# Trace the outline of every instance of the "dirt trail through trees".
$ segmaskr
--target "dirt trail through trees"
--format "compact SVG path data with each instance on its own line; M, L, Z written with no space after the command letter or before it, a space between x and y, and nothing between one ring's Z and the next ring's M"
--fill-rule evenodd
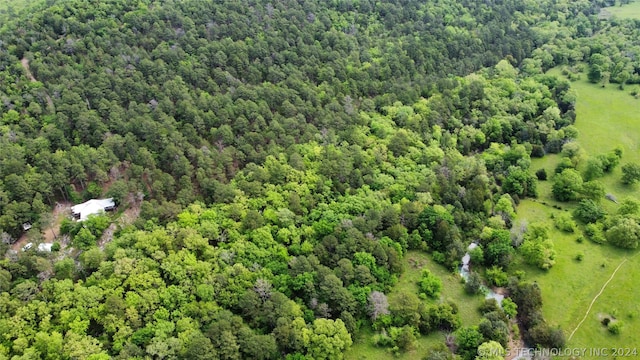
M27 76L32 82L36 82L37 81L31 72L29 66L29 60L25 58L21 58L21 63L23 67L26 71Z
M26 72L27 76L30 80L32 82L37 82L37 80L33 75L30 70L29 64L29 60L26 58L21 58L21 63ZM50 96L45 92L46 99L49 107L52 109L54 108L53 102Z

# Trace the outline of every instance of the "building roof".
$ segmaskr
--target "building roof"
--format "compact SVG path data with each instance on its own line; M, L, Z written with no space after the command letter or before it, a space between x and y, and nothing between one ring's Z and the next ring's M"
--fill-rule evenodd
M103 211L112 209L116 206L112 198L106 199L93 199L83 203L73 206L71 209L74 216L79 217L79 221L83 221L87 219L89 215L96 214L103 212Z
M38 246L38 250L42 252L51 252L52 250L52 243L40 243Z

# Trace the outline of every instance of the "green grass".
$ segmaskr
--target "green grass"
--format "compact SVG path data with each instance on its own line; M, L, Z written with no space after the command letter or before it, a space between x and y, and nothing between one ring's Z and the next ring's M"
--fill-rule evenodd
M588 82L584 73L582 79L571 83L572 88L576 90L578 97L576 108L577 117L575 125L580 132L577 140L585 151L585 160L589 157L609 152L617 146L623 147L623 155L619 166L614 169L611 173L597 180L603 184L607 193L613 194L619 201L627 197L632 197L640 200L640 186L626 186L621 183L621 166L630 162L640 163L640 118L637 114L636 109L640 105L640 101L629 94L636 87L629 85L620 91L617 84L610 84L605 88ZM553 155L548 159L533 159L532 164L532 172L547 164L547 173L552 176L557 160L557 155ZM551 180L546 183L539 183L541 199L546 201L553 202L550 193ZM612 202L604 200L602 204L607 212L615 212L618 206ZM561 76L560 68L552 69L549 73ZM584 160L578 168L581 171Z
M375 332L368 327L359 331L358 335L349 351L344 354L345 360L386 360L392 358L402 360L408 360L419 359L432 347L440 343L444 343L445 338L445 334L439 332L430 334L427 336L421 336L416 342L414 350L397 355L393 355L387 348L377 347L373 342Z
M441 300L452 300L458 305L459 311L463 326L477 325L481 317L477 308L485 301L482 296L470 296L465 293L463 285L458 275L452 273L440 265L435 263L427 254L417 251L411 251L404 257L405 270L392 290L387 296L391 305L400 293L411 293L418 294L418 288L417 283L421 276L422 269L427 268L443 281L443 289L441 293ZM370 328L365 328L360 331L352 347L345 355L346 360L358 360L362 359L385 360L392 357L398 359L420 359L430 347L444 342L445 334L441 332L432 333L427 336L422 336L418 338L415 349L409 352L403 353L398 356L393 356L386 348L376 347L373 341L374 331ZM426 303L435 303L440 300L426 300Z
M556 167L560 161L561 156L557 154L550 154L540 158L533 158L531 162L530 171L533 175L538 169L545 169L547 173L547 181L538 181L537 184L538 199L535 201L544 202L551 206L555 205L564 208L572 209L575 204L559 202L552 197L552 188L554 172Z
M557 253L556 264L547 272L522 263L516 264L513 269L525 270L527 280L537 282L542 291L544 317L551 324L560 325L568 337L584 316L592 300L609 278L616 267L626 258L630 258L623 266L606 288L602 295L595 302L590 314L567 345L569 347L628 347L634 344L640 328L640 306L636 299L640 296L640 289L634 280L640 272L640 264L637 257L632 259L636 252L618 249L611 246L594 244L585 239L583 243L579 243L575 240L581 233L567 234L554 229L550 215L562 212L531 200L523 200L518 208L517 222L525 219L529 222L545 222L551 230L550 235ZM614 315L626 324L622 332L619 336L610 335L604 326L600 324L600 317L604 314ZM582 262L574 259L578 253L585 254Z
M614 17L624 19L640 19L640 1L636 0L622 6L614 6L604 9L608 12Z
M531 172L545 167L550 180L538 182L538 199L525 199L518 206L516 223L525 220L529 222L544 222L549 226L557 254L555 266L547 272L517 261L511 270L524 270L528 281L536 281L542 289L544 317L549 323L560 325L568 337L583 318L592 300L600 291L615 269L625 258L629 258L595 302L588 316L567 345L570 348L604 348L638 346L637 335L640 331L640 287L637 280L640 276L640 256L633 257L639 252L618 249L611 246L595 244L586 239L581 243L576 243L576 238L581 235L581 230L571 235L561 232L554 228L550 215L572 210L576 204L558 202L552 199L551 192L552 177L560 155L548 155L539 159L532 159ZM571 84L578 94L576 126L580 133L578 140L589 157L610 151L619 144L623 147L624 152L621 164L640 161L640 117L635 110L640 101L630 95L631 85L622 91L613 83L604 88L588 83L584 74L582 79ZM401 292L418 292L417 284L422 268L426 267L443 280L442 298L452 300L458 304L464 326L476 325L480 319L477 309L482 302L482 296L471 297L466 294L458 277L432 261L428 255L418 252L409 252L405 258L405 272L389 295L390 302ZM372 342L374 331L365 328L354 342L353 348L344 356L349 360L370 359L388 359L393 356L385 349L376 347ZM608 193L612 193L620 200L626 197L640 198L639 187L623 186L620 181L621 174L620 165L613 173L600 179ZM415 350L398 356L398 359L417 359L430 347L444 340L444 334L436 333L418 338ZM602 316L614 316L624 323L622 334L616 336L610 334L600 322ZM617 205L604 199L602 203L608 212L615 212ZM579 252L585 255L581 262L574 259ZM560 69L552 69L551 74L560 75ZM640 19L640 1L632 5L637 6ZM561 206L562 210L554 209L553 205Z
M427 268L435 275L441 279L443 283L443 289L441 293L441 300L452 300L458 305L459 311L463 322L463 326L469 326L477 324L481 317L477 309L483 303L483 297L479 296L470 296L464 291L464 287L459 275L452 273L440 265L435 263L427 254L416 251L409 251L405 257L405 271L400 278L397 284L389 294L389 302L393 303L398 294L408 292L418 294L418 282L421 276L421 272L423 268ZM430 300L426 303L435 303L440 300Z
M559 159L558 154L532 160L531 172L545 167L549 175L550 181L538 182L539 198L523 200L518 207L516 223L525 220L529 222L544 222L552 229L550 233L557 254L555 267L546 272L522 263L515 264L514 269L526 270L528 280L537 282L542 289L543 303L543 313L547 321L561 326L568 338L583 318L592 301L610 277L615 269L624 259L628 259L595 302L590 312L567 346L571 348L632 347L638 345L637 336L640 331L640 288L636 283L640 275L640 257L634 256L639 252L619 249L606 245L595 244L586 239L580 244L576 240L582 231L572 234L563 233L554 228L550 215L571 210L576 204L554 202L551 196L551 175ZM640 162L640 119L635 110L640 101L629 94L631 87L627 87L624 91L619 90L617 85L611 84L604 88L598 85L588 83L584 74L583 79L572 83L572 87L577 91L578 99L576 107L577 119L575 124L580 133L578 140L589 157L607 152L619 144L624 150L621 165L630 162ZM637 187L623 186L620 181L621 173L619 166L611 174L599 179L604 185L607 193L612 193L620 200L626 197L640 198ZM600 322L603 316L614 316L625 324L620 335L611 335ZM616 212L617 205L604 199L602 203L608 212ZM579 252L585 255L581 262L574 259ZM560 69L552 69L551 74L560 75ZM554 209L551 205L560 205L564 210ZM633 3L637 6L640 16L640 3Z
M640 198L637 187L624 186L621 182L621 166L629 162L640 162L640 118L637 114L636 109L640 105L640 101L629 94L630 90L618 90L617 85L609 85L606 89L582 80L573 84L578 94L578 100L576 108L577 118L576 125L580 133L578 140L588 155L596 155L610 151L616 146L622 146L624 151L620 166L615 169L612 174L600 179L607 190L619 199L626 197L633 197ZM612 206L608 206L608 210L613 210Z

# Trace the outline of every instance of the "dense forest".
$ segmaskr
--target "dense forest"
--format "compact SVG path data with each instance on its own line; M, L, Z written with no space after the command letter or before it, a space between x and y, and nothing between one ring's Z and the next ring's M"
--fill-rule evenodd
M576 217L592 223L593 236L625 237L614 229L638 224L623 213L605 221L604 214L591 221L595 199L604 196L593 180L617 165L617 151L593 159L593 175L576 172L575 95L568 82L544 72L555 65L586 66L594 82L640 83L638 46L602 47L614 31L631 38L638 32L633 22L617 28L599 18L602 1L328 1L46 1L2 13L9 20L0 31L0 227L5 257L0 263L0 359L171 359L340 359L364 326L376 330L379 344L403 352L418 336L440 331L456 334L455 345L430 355L475 359L478 347L508 346L508 319L518 317L524 341L532 346L563 347L564 333L542 317L539 288L506 273L514 256L521 253L541 269L553 266L553 251L543 228L532 226L514 239L511 229L519 199L536 196L537 177L530 172L531 158L559 152L567 159L554 181L554 193L560 201L582 201ZM428 251L435 260L455 272L470 242L480 243L472 260L502 279L489 281L508 287L512 297L505 307L485 306L479 327L462 327L456 304L448 301L429 306L413 293L391 306L385 296L403 271L402 257L410 250ZM23 223L33 224L32 234L52 224L50 212L57 203L75 203L102 196L113 197L120 209L140 207L139 217L129 225L117 226L112 241L97 243L116 215L97 216L85 222L64 221L60 229L66 240L52 253L8 250L24 234ZM427 296L437 294L437 282L427 273L420 285ZM479 292L480 275L472 272L468 292ZM630 183L637 169L628 168Z

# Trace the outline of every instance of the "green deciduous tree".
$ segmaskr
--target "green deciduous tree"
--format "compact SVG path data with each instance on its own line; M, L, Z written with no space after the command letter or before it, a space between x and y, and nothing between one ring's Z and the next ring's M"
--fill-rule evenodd
M418 283L419 288L421 293L422 293L429 297L434 298L438 297L442 288L442 281L438 277L434 275L427 269L423 269L421 277Z
M96 236L92 234L90 230L84 227L82 227L79 231L74 238L74 244L80 248L89 248L95 245L97 240Z
M481 345L483 337L481 333L474 327L466 327L460 329L456 331L455 335L457 348L456 353L460 355L462 359L469 360L475 359L477 354L478 346Z
M560 201L568 201L577 199L578 193L582 188L583 180L579 173L573 169L566 169L554 177L554 181L552 191L554 198Z
M605 216L605 212L597 203L589 199L581 200L577 207L575 209L573 213L577 219L586 223L593 223L601 219Z
M556 254L553 243L548 237L548 230L544 225L534 224L530 224L523 243L519 249L526 261L531 264L537 266L542 269L547 270L555 264L555 258Z
M473 294L471 295L477 294L481 291L482 287L482 281L481 276L474 272L470 272L465 282L465 287L464 285L465 291L469 294Z
M627 218L618 218L613 226L608 229L605 234L607 241L612 244L623 248L634 249L638 247L638 243L640 239L640 226L635 219Z
M502 308L504 312L507 316L508 318L513 319L516 317L517 313L517 306L514 301L510 298L504 298L502 302Z
M75 275L76 268L73 259L66 258L55 263L54 267L55 275L57 279L74 279Z
M629 163L622 166L622 172L623 174L621 179L623 184L628 185L632 185L639 181L640 181L640 165L635 163Z
M343 358L344 353L349 349L352 344L351 336L347 330L342 320L316 319L307 331L302 334L308 347L308 354L315 359L335 359L339 360Z
M504 358L506 352L501 344L495 341L489 341L481 344L478 348L478 356L475 357L476 360L499 360Z
M537 195L537 187L536 178L527 171L517 167L511 167L509 173L505 179L503 185L503 190L507 193L521 197L527 197L525 196L536 197Z
M583 182L582 190L581 188L580 193L583 198L592 200L597 202L601 200L605 195L605 189L603 184L598 181L589 181L584 183Z

